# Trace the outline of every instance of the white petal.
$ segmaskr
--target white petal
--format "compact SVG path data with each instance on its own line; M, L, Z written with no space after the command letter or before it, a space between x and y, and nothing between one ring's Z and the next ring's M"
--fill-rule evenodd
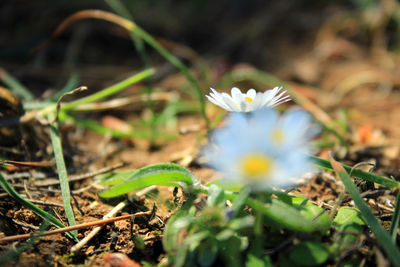
M222 96L224 100L224 103L231 109L228 111L240 111L240 109L237 103L233 101L233 99L228 94L224 93L222 93Z
M224 102L222 97L221 93L217 92L215 89L211 88L210 88L212 91L213 92L209 94L218 101L220 102Z
M225 102L216 100L216 99L211 97L207 95L206 94L207 99L214 104L226 110L231 111L228 105L225 104Z
M247 92L246 96L247 96L254 100L254 99L256 96L256 90L254 89L249 89Z
M239 88L235 87L234 86L231 90L232 99L236 102L239 103L242 98L242 93Z

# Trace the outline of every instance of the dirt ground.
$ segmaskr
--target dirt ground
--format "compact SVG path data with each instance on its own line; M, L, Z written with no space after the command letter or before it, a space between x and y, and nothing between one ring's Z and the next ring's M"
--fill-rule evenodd
M306 35L295 42L289 32L282 32L270 46L260 42L262 58L271 59L269 63L252 62L251 58L243 58L228 43L223 43L231 53L218 57L219 46L208 54L201 54L207 47L198 46L199 56L188 63L196 76L201 78L201 71L196 67L199 59L207 62L210 67L210 81L201 81L206 94L208 87L213 86L223 74L230 71L240 73L256 69L266 70L291 86L289 93L298 101L285 104L283 110L300 105L324 123L331 125L344 136L346 145L340 145L333 136L319 138L329 144L315 150L315 155L327 158L328 150L334 151L336 158L349 165L354 165L361 162L374 162L376 174L398 179L400 167L400 81L400 62L398 54L389 51L386 46L379 45L379 38L367 42L359 38L364 25L332 27L338 17L332 16ZM105 225L100 232L79 251L71 254L74 243L62 234L41 237L36 245L22 254L12 266L73 266L106 266L110 260L105 256L111 253L123 253L138 262L144 260L154 265L166 260L161 241L164 227L169 217L179 208L183 201L181 192L174 192L174 188L159 187L127 204L117 215L131 214L142 211L155 210L152 215L130 220L123 220ZM118 166L117 170L137 168L159 162L174 162L186 167L205 183L220 175L202 166L198 151L207 141L205 124L200 115L192 112L179 115L173 140L157 140L153 143L148 140L139 138L112 138L68 124L61 125L64 152L69 175L74 176L96 172L104 168ZM49 165L40 167L24 166L10 166L2 171L12 185L25 197L39 201L38 206L52 213L66 225L59 185L45 185L57 178L47 127L35 122L0 129L0 152L2 157L10 160L43 162ZM73 209L78 223L90 222L100 219L126 198L113 199L108 201L99 198L98 193L105 188L96 183L93 175L71 183ZM15 74L41 98L44 93L41 88L52 88L66 80L70 72L59 66L44 65L39 70L20 62L2 58L1 67ZM0 237L36 232L41 223L41 219L15 201L4 191L0 191ZM89 88L100 88L112 84L133 71L140 71L140 67L127 64L115 64L113 58L103 58L103 63L92 63L82 64L79 69L83 80ZM318 205L328 210L332 208L335 200L344 189L332 173L318 172L299 186L299 193L309 198ZM390 222L395 201L395 193L374 185L358 184L361 192L384 225ZM121 127L147 115L143 101L136 106L114 111L85 115L107 125ZM154 86L166 92L174 92L192 101L186 94L173 88L184 86L186 82L182 74L167 68L167 73L156 80ZM256 81L244 81L234 84L246 89L252 87L261 90L269 89ZM365 256L367 264L377 261L376 251L361 251ZM6 111L15 114L21 109L5 101L0 103ZM221 111L210 104L206 109L211 119L217 118ZM0 244L0 250L5 251L24 242ZM137 94L141 88L135 85L128 89L125 94ZM97 36L100 43L94 54L107 47L102 38ZM90 232L91 228L79 230L79 235L82 239ZM161 64L155 67L163 68L160 57L154 56L154 61ZM145 241L143 247L137 239L138 235ZM351 204L351 199L346 195L344 203ZM107 27L115 36L120 32ZM160 102L156 108L162 110L164 104ZM116 48L127 46L122 41ZM53 23L50 28L54 29L59 21ZM12 5L8 5L9 9L15 12ZM254 16L256 23L260 16ZM70 32L63 39L70 38Z

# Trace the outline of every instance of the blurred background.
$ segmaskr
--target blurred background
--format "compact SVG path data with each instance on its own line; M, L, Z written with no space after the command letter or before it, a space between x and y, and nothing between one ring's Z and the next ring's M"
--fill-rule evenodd
M341 1L297 1L293 0L271 1L254 0L250 1L212 1L202 0L184 1L180 0L160 1L121 1L136 23L161 42L178 56L185 58L187 51L179 48L184 47L199 56L218 71L223 71L239 63L247 63L266 71L276 73L283 79L293 78L316 84L320 76L316 67L320 62L312 61L316 57L321 61L331 57L359 57L364 58L366 50L376 47L394 49L398 46L398 10L390 7L398 4L394 0L372 1L353 0ZM110 5L111 1L35 1L5 1L1 3L0 25L2 29L0 35L0 64L9 71L39 93L49 87L57 87L67 80L71 71L79 71L83 83L92 83L116 79L133 69L141 69L143 65L128 34L118 26L99 20L83 20L75 23L69 27L45 48L35 53L29 52L46 40L63 20L75 12L86 9L98 9L116 12ZM154 66L166 62L152 50L146 47ZM194 64L194 56L190 54L187 64Z
M39 98L45 98L52 90L56 91L70 83L76 86L85 85L94 91L121 80L145 68L146 64L138 53L128 33L120 27L102 20L84 19L71 24L45 47L31 52L49 38L57 27L75 12L87 9L99 9L119 14L132 20L187 65L198 79L205 94L209 87L226 90L235 85L262 90L268 89L265 83L261 84L254 80L246 83L234 79L232 83L220 83L226 74L242 75L244 70L259 70L289 83L295 92L325 112L328 117L323 123L330 123L341 116L338 110L344 111L346 118L354 121L354 127L378 128L390 136L400 137L398 118L399 57L399 32L400 14L399 3L394 0L350 0L336 1L320 0L300 1L296 0L264 1L259 0L245 1L170 0L160 1L129 0L121 1L26 1L1 1L0 16L0 66L14 76ZM149 59L147 64L157 68L156 82L163 81L159 86L165 91L191 86L184 82L183 76L153 49L145 44L145 53Z

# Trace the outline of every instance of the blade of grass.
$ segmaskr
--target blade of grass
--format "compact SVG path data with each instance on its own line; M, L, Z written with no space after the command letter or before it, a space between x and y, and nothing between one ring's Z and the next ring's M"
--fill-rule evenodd
M68 177L66 168L62 148L61 139L59 133L58 127L58 123L56 122L50 125L50 133L52 145L56 162L57 169L60 182L60 185L65 213L70 226L76 225L74 214L71 204L70 190L69 185ZM55 114L50 113L48 116L48 121L54 121ZM71 232L72 235L77 236L77 230Z
M330 162L337 175L340 177L347 190L351 196L354 202L360 211L367 222L368 226L375 235L383 249L386 253L386 255L395 266L400 266L400 252L393 241L388 233L381 225L374 215L372 211L362 198L356 186L352 181L350 177L346 171L340 163L333 159L333 158L330 154Z
M392 238L393 243L396 243L397 236L397 232L400 220L400 190L397 195L396 201L395 208L392 219L389 232Z
M0 80L2 80L11 90L13 92L18 96L25 100L30 101L34 100L34 95L23 85L16 79L10 74L5 70L2 68L0 68Z
M22 205L27 208L31 210L37 215L47 221L51 224L58 228L64 228L65 226L58 220L52 215L41 209L32 203L26 200L19 195L0 173L0 186L13 198ZM77 242L79 241L77 238L69 233L66 233L71 239Z
M358 178L380 184L387 187L392 189L396 188L400 188L400 182L384 177L371 173L363 171L359 169L353 168L347 165L343 164L340 165L349 173L352 171L352 175ZM323 169L332 171L334 170L329 161L324 159L313 156L310 156L311 160L313 160L316 165Z

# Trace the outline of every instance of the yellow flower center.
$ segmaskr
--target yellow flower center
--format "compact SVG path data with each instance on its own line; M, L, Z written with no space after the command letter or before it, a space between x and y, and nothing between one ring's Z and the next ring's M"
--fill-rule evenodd
M280 129L276 129L272 132L272 135L271 136L273 140L279 144L282 144L284 140L285 136L284 137L284 132Z
M253 103L253 99L251 97L245 96L244 99L251 103L252 101Z
M272 163L273 163L272 159L265 155L256 153L255 154L251 154L247 155L243 158L242 159L241 164L241 168L242 172L246 178L248 178L252 180L258 180L263 178L271 169Z

